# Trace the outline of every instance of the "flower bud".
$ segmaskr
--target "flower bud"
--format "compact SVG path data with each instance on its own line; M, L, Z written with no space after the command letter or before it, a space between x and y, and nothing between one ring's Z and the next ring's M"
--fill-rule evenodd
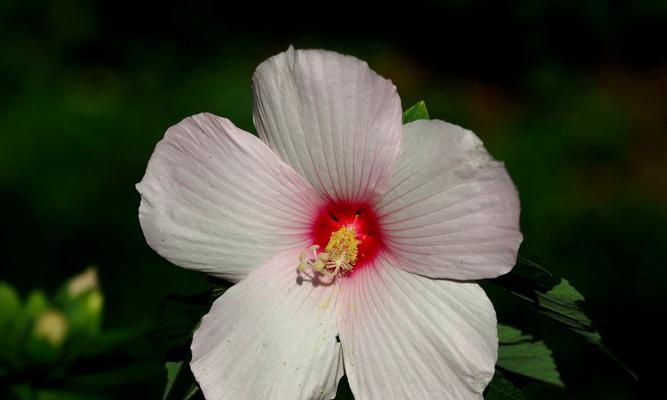
M61 312L54 310L48 310L40 315L35 322L32 333L35 338L43 339L54 347L60 347L65 341L68 331L68 323L66 318Z
M75 276L70 279L66 286L66 291L69 298L74 298L83 294L90 290L96 289L99 287L98 278L98 273L96 267L89 267L83 272Z

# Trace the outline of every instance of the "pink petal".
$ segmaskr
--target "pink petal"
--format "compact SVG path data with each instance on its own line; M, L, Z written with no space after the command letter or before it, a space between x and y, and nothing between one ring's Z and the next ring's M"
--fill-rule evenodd
M336 339L337 331L335 319L336 286L313 285L310 281L297 279L298 250L282 254L249 274L247 278L231 288L215 301L210 311L203 319L193 338L191 368L207 400L304 399L331 399L335 396L337 384L343 373L340 345Z
M236 282L243 278L248 272L280 252L298 245L307 245L309 228L318 203L318 195L294 170L279 159L261 140L235 127L229 120L209 114L200 114L185 119L168 130L163 140L158 143L148 165L144 179L136 186L142 197L139 213L141 225L148 243L153 249L173 263L185 268L199 270Z
M412 274L392 265L385 258L372 268L361 269L342 283L337 305L337 316L346 374L356 400L453 399L481 399L483 390L493 377L498 345L495 310L482 289L476 284L432 279Z
M404 126L401 152L395 173L390 180L389 189L381 200L378 209L378 215L383 224L387 245L391 252L399 261L399 265L408 271L429 277L465 280L495 277L508 272L515 263L519 245L522 240L519 224L520 205L517 191L503 164L493 160L474 133L442 121L415 121Z
M276 152L320 192L331 199L355 202L369 200L377 195L391 172L399 151L401 124L401 104L394 85L371 70L366 63L356 58L322 50L290 50L272 57L258 67L253 77L253 85L255 102L254 119L260 137Z

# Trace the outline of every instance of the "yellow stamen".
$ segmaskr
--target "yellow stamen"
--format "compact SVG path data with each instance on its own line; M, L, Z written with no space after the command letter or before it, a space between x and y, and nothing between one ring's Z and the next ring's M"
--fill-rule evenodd
M310 257L303 253L299 254L299 260L298 271L303 272L307 269L311 269L315 272L334 279L338 276L341 270L346 271L352 270L358 255L358 247L360 242L356 237L356 233L354 229L349 227L343 227L331 234L328 244L323 252L318 252L319 246L315 245L309 247L314 256Z
M356 233L353 228L343 227L337 231L332 233L329 242L326 247L326 252L328 253L331 260L340 260L342 265L346 263L352 265L356 262L358 251L359 240L356 239Z

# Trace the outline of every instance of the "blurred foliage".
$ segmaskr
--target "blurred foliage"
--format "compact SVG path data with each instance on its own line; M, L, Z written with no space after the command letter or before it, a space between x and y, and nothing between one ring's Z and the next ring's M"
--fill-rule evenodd
M146 328L138 327L123 330L101 331L104 297L98 283L97 269L91 266L83 272L65 282L51 297L40 290L32 290L23 301L16 289L6 282L0 282L0 383L0 397L9 399L90 398L91 386L85 382L93 384L93 393L98 392L104 380L115 386L127 383L127 368L133 368L134 360L129 359L109 364L109 356L118 357L118 347L140 336ZM95 367L99 370L93 372L89 365L104 363ZM109 398L103 395L94 394L94 398Z
M140 181L153 148L168 127L188 115L207 110L230 118L240 127L252 132L250 78L257 63L293 44L297 47L322 47L357 55L397 85L405 106L425 99L431 118L445 119L475 131L496 158L504 161L519 190L522 203L522 228L532 247L557 276L565 276L587 297L587 309L608 347L640 374L640 382L658 382L658 372L646 359L661 359L661 329L654 329L656 315L664 315L667 305L664 295L667 212L667 163L664 155L667 127L667 52L661 51L667 32L667 7L664 1L563 1L559 2L455 0L429 1L391 18L378 15L388 6L342 2L322 13L313 5L239 3L236 10L224 2L179 4L117 1L51 0L5 0L0 5L0 204L3 210L0 279L13 284L19 294L41 286L49 294L81 265L96 263L105 286L105 325L113 330L151 322L167 293L195 294L208 288L205 277L171 266L146 246L136 216L139 199L132 185ZM550 320L530 318L530 306L517 306L513 296L501 288L487 287L501 320L541 339L552 349L566 390L529 383L523 388L528 398L651 398L656 385L637 385L603 355L574 335L563 335ZM144 356L141 371L126 371L134 383L119 385L112 376L80 379L77 384L93 388L104 387L104 396L161 397L164 381L163 356ZM99 372L101 363L82 365L78 371ZM139 342L122 348L148 354ZM112 365L119 361L113 357L101 365Z
M14 287L5 282L0 282L0 330L4 333L0 338L0 374L7 376L20 373L30 369L49 371L66 363L91 348L94 338L98 335L102 318L103 296L98 286L96 269L92 267L69 281L50 299L40 289L30 292L23 303Z

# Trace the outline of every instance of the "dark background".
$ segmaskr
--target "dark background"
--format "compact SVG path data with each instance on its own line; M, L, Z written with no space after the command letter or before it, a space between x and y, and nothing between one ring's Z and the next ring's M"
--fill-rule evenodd
M667 209L667 136L667 1L486 2L465 0L390 5L335 2L294 5L153 3L73 0L5 0L0 3L0 209L2 213L0 280L8 280L24 293L37 286L51 291L66 278L90 264L98 265L106 301L105 327L117 327L153 321L160 301L167 293L196 293L208 287L204 276L169 265L146 245L137 220L139 197L133 185L141 179L153 147L169 126L194 113L206 111L231 118L238 126L252 132L250 78L257 64L292 44L300 48L325 48L355 55L397 85L405 108L424 99L433 118L444 119L476 131L496 158L505 161L522 199L522 228L530 248L555 272L566 277L587 298L587 309L609 347L641 376L639 385L605 355L499 292L491 292L500 319L546 340L554 352L566 389L530 385L525 390L531 398L611 399L640 398L661 390L660 374L664 369L665 265ZM159 398L163 384L160 358L146 355L146 363L155 366L117 393L140 393L147 398Z

